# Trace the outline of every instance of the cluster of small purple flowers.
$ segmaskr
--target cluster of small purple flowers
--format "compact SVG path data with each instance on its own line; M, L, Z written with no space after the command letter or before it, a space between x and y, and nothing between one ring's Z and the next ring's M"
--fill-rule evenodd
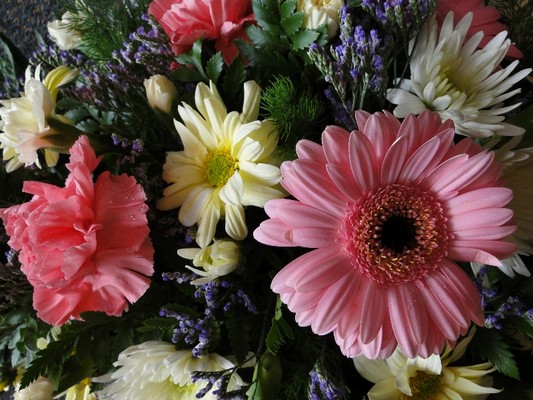
M374 17L375 20L386 28L407 36L411 36L418 31L419 28L433 11L436 4L436 0L363 0L361 5L364 10Z
M391 51L393 39L387 34L380 33L377 29L372 29L368 15L361 18L352 15L348 7L342 7L340 15L340 34L338 43L332 45L327 49L315 43L310 46L308 52L310 58L325 77L325 81L329 83L336 93L345 111L338 110L337 120L341 121L346 120L345 114L352 116L354 110L364 108L362 103L368 90L375 93L382 103L386 87L388 83L388 66L386 62ZM328 98L336 109L339 109L338 103L329 92ZM360 21L354 27L353 21Z
M311 400L333 400L346 399L347 397L346 388L342 385L336 384L328 372L322 368L319 364L315 364L315 365L309 374L310 378L308 397Z
M503 329L503 321L506 317L511 315L526 318L533 322L533 309L526 309L524 304L518 296L509 296L502 303L499 298L499 291L493 287L486 285L488 281L488 269L485 265L479 271L476 276L476 285L481 296L482 306L485 311L485 326L488 328L493 328L499 330ZM491 310L492 304L497 301L500 303L495 311Z
M193 296L205 304L202 316L197 318L192 317L188 312L176 311L164 308L160 310L160 316L177 319L177 326L174 328L172 340L173 343L183 342L187 345L195 345L192 350L193 357L200 357L208 352L210 343L215 333L217 317L216 312L221 309L227 312L238 304L242 305L248 312L255 314L258 312L256 307L246 293L240 289L233 291L234 289L230 283L224 280L216 280L204 284L198 287ZM191 274L177 273L167 273L163 274L163 281L171 280L179 283L188 283L195 277Z

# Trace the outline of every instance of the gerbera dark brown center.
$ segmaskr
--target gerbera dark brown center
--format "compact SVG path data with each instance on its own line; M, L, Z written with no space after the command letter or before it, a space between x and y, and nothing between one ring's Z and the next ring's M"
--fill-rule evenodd
M376 193L371 193L361 202L348 211L343 224L343 236L345 240L345 250L350 254L354 267L359 271L375 281L388 286L395 285L419 279L438 266L441 259L445 257L449 236L445 218L441 205L432 194L415 187L398 184L393 184L379 189Z

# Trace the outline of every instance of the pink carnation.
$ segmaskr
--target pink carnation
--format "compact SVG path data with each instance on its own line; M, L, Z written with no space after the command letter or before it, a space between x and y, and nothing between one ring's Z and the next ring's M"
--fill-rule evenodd
M512 197L512 191L500 185L501 168L493 162L494 155L467 138L454 145L454 127L450 120L442 123L438 114L427 111L417 117L410 115L401 123L389 112L370 114L360 111L355 114L359 129L350 133L337 126L328 126L322 136L322 146L304 139L297 144L298 159L282 164L282 184L295 199L279 199L266 202L265 209L269 217L254 231L254 237L260 242L274 246L297 246L315 249L289 263L274 277L271 287L294 314L299 325L308 326L317 334L322 335L332 332L343 353L349 357L364 355L369 358L389 357L398 345L408 357L425 356L441 352L445 343L452 345L459 336L466 333L472 322L484 324L480 296L470 278L453 260L501 265L499 260L513 253L515 246L502 240L516 229L511 224L512 212L505 207Z
M92 173L100 162L86 137L82 135L70 150L70 163L66 165L70 171L64 188L41 182L25 181L23 191L34 196L29 202L0 210L0 216L4 221L7 233L10 237L9 245L20 252L19 257L23 271L34 288L33 304L39 318L53 325L61 325L71 318L80 318L80 313L87 311L103 311L109 315L120 316L128 307L128 301L133 303L144 294L150 283L148 276L153 275L153 249L149 236L146 214L145 194L134 178L124 174L119 176L104 171L93 184Z
M200 38L215 40L215 48L222 53L225 62L229 65L238 53L238 49L232 41L237 38L247 40L245 30L245 24L254 21L254 17L251 11L251 0L154 0L149 6L149 11L161 25L171 40L173 50L176 55L189 51L196 40Z
M501 16L498 10L493 5L485 5L484 0L438 0L436 10L437 22L441 25L449 11L454 11L454 26L469 12L473 12L473 20L466 37L468 39L479 31L485 33L478 47L483 48L491 40L502 31L508 31L507 26L499 21ZM523 54L516 46L511 45L506 55L511 58L522 58Z

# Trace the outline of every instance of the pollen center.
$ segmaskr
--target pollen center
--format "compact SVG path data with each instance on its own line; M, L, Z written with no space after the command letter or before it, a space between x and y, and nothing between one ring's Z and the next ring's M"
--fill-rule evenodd
M412 395L410 396L402 394L401 400L436 400L438 395L440 391L441 381L441 376L429 374L422 371L418 371L416 376L409 379L409 385L411 389Z
M226 184L226 183L234 173L237 168L237 163L228 150L224 149L216 149L218 150L211 151L207 154L205 164L206 165L205 176L209 184L213 187L221 187Z
M392 184L369 195L347 212L342 226L345 250L350 256L354 268L376 282L389 286L409 282L423 277L432 270L438 267L440 260L445 257L449 237L446 221L441 205L432 195L417 188L399 184Z

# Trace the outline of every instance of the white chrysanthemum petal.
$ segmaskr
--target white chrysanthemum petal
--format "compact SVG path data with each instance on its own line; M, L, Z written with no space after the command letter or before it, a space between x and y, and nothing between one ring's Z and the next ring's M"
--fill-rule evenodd
M466 35L472 20L472 13L468 13L454 28L453 13L450 12L446 17L439 32L435 17L430 19L423 28L417 38L413 40L413 51L410 61L411 75L409 80L403 80L400 86L387 92L387 99L394 104L398 104L393 113L398 117L405 117L410 113L419 114L424 110L436 110L441 116L442 120L453 119L458 133L476 137L487 137L496 134L508 136L516 135L518 130L508 124L502 124L504 114L519 106L519 103L502 107L502 102L510 99L518 93L519 89L510 91L511 87L530 73L531 68L510 75L517 65L517 60L502 70L499 66L511 44L506 32L502 32L494 37L481 49L476 49L483 37L480 31L467 40ZM495 115L501 116L501 119L493 119Z
M100 399L127 400L141 398L155 400L194 400L199 391L207 385L206 380L199 380L193 383L192 376L193 371L221 371L233 368L233 363L217 354L206 354L200 357L193 357L191 350L176 350L173 344L155 341L149 341L136 346L132 346L121 353L118 360L114 364L118 369L111 374L92 379L96 382L106 383L105 387L97 393ZM228 387L231 390L239 389L243 383L237 374L233 373L230 379ZM204 398L210 400L216 397L211 390Z

